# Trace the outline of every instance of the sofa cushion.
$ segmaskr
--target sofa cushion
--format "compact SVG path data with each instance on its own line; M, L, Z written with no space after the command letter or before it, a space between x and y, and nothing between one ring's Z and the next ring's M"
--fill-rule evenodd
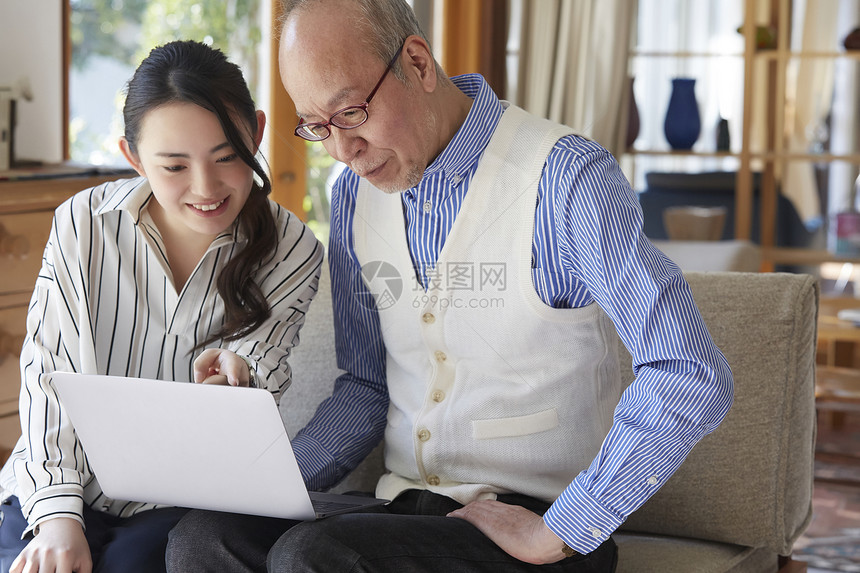
M692 292L714 340L724 353L734 373L735 403L718 430L702 439L676 473L648 502L630 516L621 529L708 540L768 549L786 555L811 518L812 473L814 441L814 361L818 291L814 279L807 275L772 273L686 273ZM626 376L632 381L632 369Z
M624 533L615 533L612 538L617 542L619 558L616 573L735 573L750 572L761 573L777 571L778 557L776 553L767 550L720 543L673 537Z

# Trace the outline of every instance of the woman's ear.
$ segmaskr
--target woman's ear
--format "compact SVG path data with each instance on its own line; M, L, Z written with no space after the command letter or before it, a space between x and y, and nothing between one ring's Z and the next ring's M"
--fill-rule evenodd
M129 163L140 176L146 177L146 175L143 166L138 157L137 154L132 151L128 142L125 136L119 138L119 146L122 153Z
M262 141L266 124L266 118L265 113L261 110L256 110L257 125L257 129L256 134L254 138L255 153L258 151Z

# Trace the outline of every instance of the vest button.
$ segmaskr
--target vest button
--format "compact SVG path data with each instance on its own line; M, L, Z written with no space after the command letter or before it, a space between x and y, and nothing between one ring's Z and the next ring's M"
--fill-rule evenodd
M422 319L424 323L428 324L432 324L434 323L436 318L433 314L428 312L422 315Z
M447 358L447 355L442 351L436 351L435 353L435 357L438 362L445 362Z
M438 403L443 401L445 398L445 393L441 390L434 390L432 393L432 397L433 401Z
M418 431L417 436L420 441L425 442L429 440L431 436L431 434L429 430L425 429L422 429Z
M438 486L440 483L440 479L437 475L431 475L427 477L427 483L432 486Z

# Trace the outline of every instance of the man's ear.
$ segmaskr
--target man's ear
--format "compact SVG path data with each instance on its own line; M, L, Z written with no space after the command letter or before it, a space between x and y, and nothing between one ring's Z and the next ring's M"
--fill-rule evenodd
M416 35L411 35L406 38L402 49L401 60L404 72L412 80L416 81L424 91L431 92L435 90L437 83L436 64L429 46L424 39Z
M122 153L129 163L140 176L145 177L146 175L143 166L138 157L130 148L130 146L125 136L119 138L119 146Z

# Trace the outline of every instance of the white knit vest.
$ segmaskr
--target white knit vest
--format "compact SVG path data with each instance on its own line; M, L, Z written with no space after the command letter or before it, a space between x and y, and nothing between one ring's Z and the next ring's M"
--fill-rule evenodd
M379 481L376 495L390 499L408 488L428 489L466 503L479 498L494 498L497 493L515 492L553 501L579 472L589 467L607 433L622 389L611 321L595 303L580 309L553 309L541 301L531 279L531 258L538 182L551 147L570 129L535 117L511 105L504 113L475 174L425 292L418 284L408 250L401 196L380 191L362 179L353 224L356 251L368 288L376 299L387 356L387 382L390 395L385 456L387 472Z

